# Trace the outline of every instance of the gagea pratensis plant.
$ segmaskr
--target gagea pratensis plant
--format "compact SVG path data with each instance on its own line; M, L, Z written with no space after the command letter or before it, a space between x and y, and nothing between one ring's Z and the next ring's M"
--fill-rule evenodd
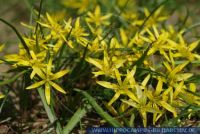
M132 126L137 122L145 127L152 124L157 125L165 121L166 117L180 119L181 110L200 106L200 98L198 89L194 79L196 76L190 68L194 63L197 67L200 62L200 55L196 52L199 44L199 38L189 42L184 36L188 29L183 28L179 30L173 25L165 25L165 21L169 19L163 3L151 12L147 7L143 8L142 12L135 10L140 7L135 3L129 4L129 0L117 1L108 4L116 6L113 8L108 7L105 2L95 1L89 5L90 0L75 0L62 3L69 8L68 2L73 4L69 7L73 9L75 13L81 16L73 18L68 16L62 19L57 19L61 17L51 15L51 13L37 13L38 19L32 24L24 24L31 32L26 35L22 35L10 24L1 18L1 21L8 25L15 31L21 42L18 44L19 52L16 54L11 54L5 55L1 62L11 65L12 70L21 70L23 75L29 75L30 84L26 86L26 90L33 89L37 89L47 112L49 118L52 123L57 120L56 113L51 107L56 107L56 98L63 98L65 105L71 102L72 92L79 92L85 98L80 100L85 103L84 110L81 105L76 106L77 112L62 130L63 124L59 123L56 126L56 133L69 133L80 119L75 117L80 111L82 117L93 108L101 117L113 126ZM86 86L75 86L82 84L77 82L84 82L89 84ZM111 115L102 110L106 109ZM189 110L190 115L194 110ZM78 87L84 89L73 89ZM0 95L1 99L5 95ZM130 7L134 5L135 9ZM62 96L57 95L60 92ZM83 74L85 78L81 78ZM96 91L94 95L92 91ZM75 125L72 121L75 120ZM130 121L127 124L126 120ZM98 103L103 105L99 106Z

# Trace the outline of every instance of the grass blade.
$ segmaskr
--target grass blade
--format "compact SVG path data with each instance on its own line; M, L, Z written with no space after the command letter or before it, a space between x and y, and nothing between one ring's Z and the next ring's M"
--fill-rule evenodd
M79 108L71 118L67 124L63 129L63 134L69 134L78 123L79 121L80 123L81 118L89 111L90 111L92 107L89 105L86 106L82 108L82 107Z
M200 82L200 75L195 75L191 77L185 82L191 83L195 83L199 84Z
M27 70L25 70L23 71L11 78L7 80L0 82L0 86L5 85L11 83L15 81L23 74L27 72Z
M40 89L39 87L38 92L40 96L44 107L48 117L51 123L56 123L55 129L56 127L56 133L58 134L62 134L62 129L61 125L57 120L57 118L54 111L53 110L47 103L45 97L44 91L41 87Z
M183 35L185 35L185 34L193 29L194 29L200 26L200 22L196 23L185 29L185 32L184 30Z
M0 17L0 21L1 21L8 26L15 32L17 36L20 40L24 48L29 55L30 55L29 49L25 42L23 38L16 28L8 22L5 20L1 18Z
M10 90L6 92L5 98L3 98L3 101L0 106L0 114L1 114L3 107L7 99L8 95L10 91Z
M144 52L142 56L135 62L133 66L135 66L135 65L139 67L139 66L143 65L143 63L148 53L148 52L150 49L153 43L153 41Z
M97 103L94 98L85 91L83 91L79 89L73 89L76 91L82 94L88 101L91 105L101 117L107 121L108 123L114 127L121 127L122 125L115 119L102 109Z
M38 27L40 26L39 23L36 23L35 29L36 41L36 49L38 53L40 50L39 45L38 41L39 43L38 38L38 33L39 35ZM39 12L37 20L38 18L38 22L39 21L41 14L43 2L43 0L40 1Z

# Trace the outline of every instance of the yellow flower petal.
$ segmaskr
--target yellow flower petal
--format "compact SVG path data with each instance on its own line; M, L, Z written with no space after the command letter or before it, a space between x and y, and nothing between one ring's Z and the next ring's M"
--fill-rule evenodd
M149 10L146 8L144 8L144 13L147 18L150 14Z
M150 73L149 76L148 74L142 82L142 86L145 87L147 84L150 78Z
M187 61L185 62L181 64L180 64L174 68L175 69L171 71L168 77L170 78L174 78L174 75L181 71L182 71L182 70L185 66L189 64L189 61Z
M101 17L101 19L102 21L108 19L113 15L111 14L111 13L104 16ZM107 21L106 20L106 22L107 22ZM105 22L104 23L105 25ZM109 23L108 22L108 24L109 24Z
M155 34L156 38L160 37L159 36L159 33L155 25L153 25L153 30Z
M28 61L23 60L19 59L18 58L18 62L17 65L26 66L30 66L30 62Z
M92 64L96 66L98 68L102 70L103 68L103 67L100 62L100 60L92 58L88 58L85 60Z
M101 11L100 6L96 6L95 11L94 12L95 16L99 16L101 13Z
M184 81L181 81L178 86L177 86L173 95L173 98L176 98L177 96L181 91L183 87L184 83Z
M194 75L191 73L183 73L181 74L176 74L176 76L175 76L177 81L184 81L188 79Z
M117 90L118 89L116 84L111 83L106 81L97 81L97 85L98 84L106 88L113 89Z
M95 76L96 77L100 75L104 75L106 73L103 71L100 71L96 72L92 72Z
M121 101L129 105L130 106L135 107L133 108L139 109L139 108L138 104L130 100L127 100L121 99Z
M54 87L54 88L60 92L63 92L61 93L66 94L66 91L60 87L60 86L55 83L51 81L49 81L49 84Z
M51 28L51 26L47 24L40 22L36 22L38 23L42 26L44 27Z
M163 65L166 67L167 71L171 72L172 70L172 69L169 64L168 62L163 62Z
M45 83L45 95L48 106L50 103L50 87L49 83Z
M65 75L70 71L68 70L63 70L61 71L60 71L54 74L53 75L50 79L53 80L57 79L64 76Z
M198 45L200 40L198 40L194 42L189 45L189 51L193 51Z
M5 45L0 45L0 52L4 49Z
M31 89L39 87L45 83L47 81L43 80L39 82L37 82L25 88L27 89Z
M112 99L109 101L108 105L110 106L111 105L119 98L120 94L119 92L116 92Z
M0 99L5 97L5 95L1 94L0 95Z
M118 113L112 105L108 105L108 103L104 102L103 103L107 109L108 109L111 114L112 112L112 115L117 116L118 116Z
M142 118L144 127L148 126L147 125L147 115L146 111L140 111Z
M52 63L52 58L50 58L47 65L47 73L50 74L51 73Z
M122 102L120 106L119 111L120 113L124 113L129 107L129 105L125 103L121 100Z
M160 105L169 111L173 113L174 117L177 117L177 113L174 107L173 107L164 101L160 101L160 103L159 101Z
M109 66L109 58L108 54L106 50L104 50L104 56L103 60L104 66L108 68Z
M30 53L31 56L35 61L37 58L35 54L34 51L31 50Z
M126 45L128 42L128 38L124 30L125 29L120 28L120 33L121 39L123 44Z
M78 27L76 28L80 27L80 18L77 18L75 23L75 27Z
M138 102L139 104L139 101L134 94L135 93L133 93L128 90L125 91L125 92L127 96L128 96L134 101Z
M197 90L195 83L191 83L189 84L189 88L192 92L196 92L196 88Z
M34 79L32 78L34 77L36 73L33 71L32 70L30 77L30 79Z
M170 51L169 50L170 61L173 67L175 64L173 56L173 53Z
M117 68L115 71L115 75L119 85L123 84L122 83L120 74Z
M178 34L178 38L179 38L180 45L185 45L185 42L182 35L180 34Z
M48 13L46 13L47 18L51 25L56 23Z
M158 85L157 83L155 94L156 96L160 94L162 91L163 82L161 78L158 79Z
M36 67L33 66L33 68L32 66L33 70L40 78L45 79L46 79L46 77L40 68Z
M134 66L132 70L129 72L129 70L127 70L127 74L125 80L123 81L128 81L132 87L133 89L134 87L132 86L134 86L136 82L134 77L136 70L136 66Z

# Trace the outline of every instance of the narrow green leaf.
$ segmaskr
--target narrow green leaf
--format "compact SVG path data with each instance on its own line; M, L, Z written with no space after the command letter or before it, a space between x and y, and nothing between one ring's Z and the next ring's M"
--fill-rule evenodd
M193 95L200 97L200 92L193 92L187 89L185 89L185 91Z
M15 32L17 36L20 40L24 48L29 55L30 55L29 49L26 43L21 35L15 27L5 20L1 18L0 17L0 21L4 22L3 23L7 25Z
M57 118L54 111L53 112L53 108L52 108L48 105L45 97L44 90L42 88L38 88L38 92L40 96L44 107L48 117L51 123L56 123L55 129L56 127L56 133L59 134L64 134L62 133L62 129L61 125L57 120Z
M176 109L164 101L160 101L160 103L159 101L160 105L169 111L173 113L174 117L177 117L177 114Z
M91 105L88 105L84 107L78 107L80 108L76 111L67 124L63 129L63 134L69 134L78 123L80 122L81 118L83 118L83 116L85 116L87 112L91 110L92 106L91 108Z
M0 82L0 86L4 85L9 84L15 81L23 74L27 72L27 70L25 70L23 71L11 78L7 80L3 81Z
M186 14L183 21L182 20L182 24L180 24L179 30L177 31L179 31L184 28L187 21L189 17L189 10L186 6L185 8L186 10Z
M0 106L0 114L1 114L3 107L7 99L8 95L10 91L9 89L6 93L5 98L4 96L3 101Z
M130 106L135 107L133 108L139 109L139 105L136 103L130 100L127 100L121 99L121 101L129 105Z
M191 83L200 83L200 75L194 75L188 79L187 80L186 82Z
M47 113L47 115L51 123L55 121L56 119L56 118L53 114L50 107L49 106L46 101L44 91L42 88L38 88L38 92L40 96L43 103L45 109Z
M198 22L194 24L187 28L186 29L183 34L184 36L187 32L191 31L191 30L196 28L200 26L200 22Z
M129 125L130 123L130 127L134 127L135 114L133 113L130 118Z
M76 91L82 94L88 101L91 105L101 117L107 121L108 123L114 127L121 127L122 125L115 119L102 109L97 103L94 98L85 91L83 91L79 89L73 89Z
M194 105L189 105L185 107L183 108L185 109L181 110L181 113L176 116L178 117L172 118L169 120L163 121L165 122L161 124L161 127L173 127L177 125L177 123L176 123L179 119L188 118L188 115L191 113L199 113L200 109L200 106ZM188 109L192 109L192 111L188 111Z
M137 65L135 66L140 67L145 59L150 48L151 48L152 42L144 52L143 54L133 65L133 66Z
M39 43L38 38L38 33L39 35L38 27L40 26L39 23L36 23L35 29L36 41L36 49L38 53L40 50L39 45L38 41ZM41 0L40 3L39 11L38 15L38 19L37 17L38 21L39 21L41 14L43 2L43 0Z
M89 43L88 45L87 43L87 45L84 49L82 58L80 60L76 65L71 72L70 77L74 78L72 77L76 76L80 76L78 75L83 71L84 67L83 69L84 66L83 66L85 59L88 48Z
M3 58L0 58L0 61L4 61L2 62L6 63L10 65L13 65L13 62L8 61Z

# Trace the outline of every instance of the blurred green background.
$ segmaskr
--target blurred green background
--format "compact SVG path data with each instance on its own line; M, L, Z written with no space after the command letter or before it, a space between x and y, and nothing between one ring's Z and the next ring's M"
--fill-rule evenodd
M19 23L23 22L30 23L32 18L33 12L35 9L38 10L40 2L40 0L0 0L0 17L12 23L21 33L25 33L26 29ZM199 18L200 10L199 8L200 4L200 0L168 0L168 1L165 5L166 9L172 12L171 17L173 23L178 19L182 19L184 22L184 19L188 16L192 19L188 19L189 22L195 23L199 22ZM76 14L72 14L73 12L71 10L70 6L74 6L72 5L67 5L69 1L69 4L71 0L43 0L43 6L42 11L44 12L49 11L47 12L55 13L61 11L67 12L67 14L74 16L78 15ZM4 51L16 51L16 49L13 45L17 43L18 39L17 38L11 29L4 25L5 24L0 23L0 43L4 43L9 47ZM147 7L151 10L152 9L157 5L166 0L129 0L130 4L132 2L136 2L141 8L143 7ZM115 0L95 0L98 2L106 2L110 3L113 1L117 1ZM62 4L64 1L65 5ZM82 1L80 0L75 0L78 1Z

